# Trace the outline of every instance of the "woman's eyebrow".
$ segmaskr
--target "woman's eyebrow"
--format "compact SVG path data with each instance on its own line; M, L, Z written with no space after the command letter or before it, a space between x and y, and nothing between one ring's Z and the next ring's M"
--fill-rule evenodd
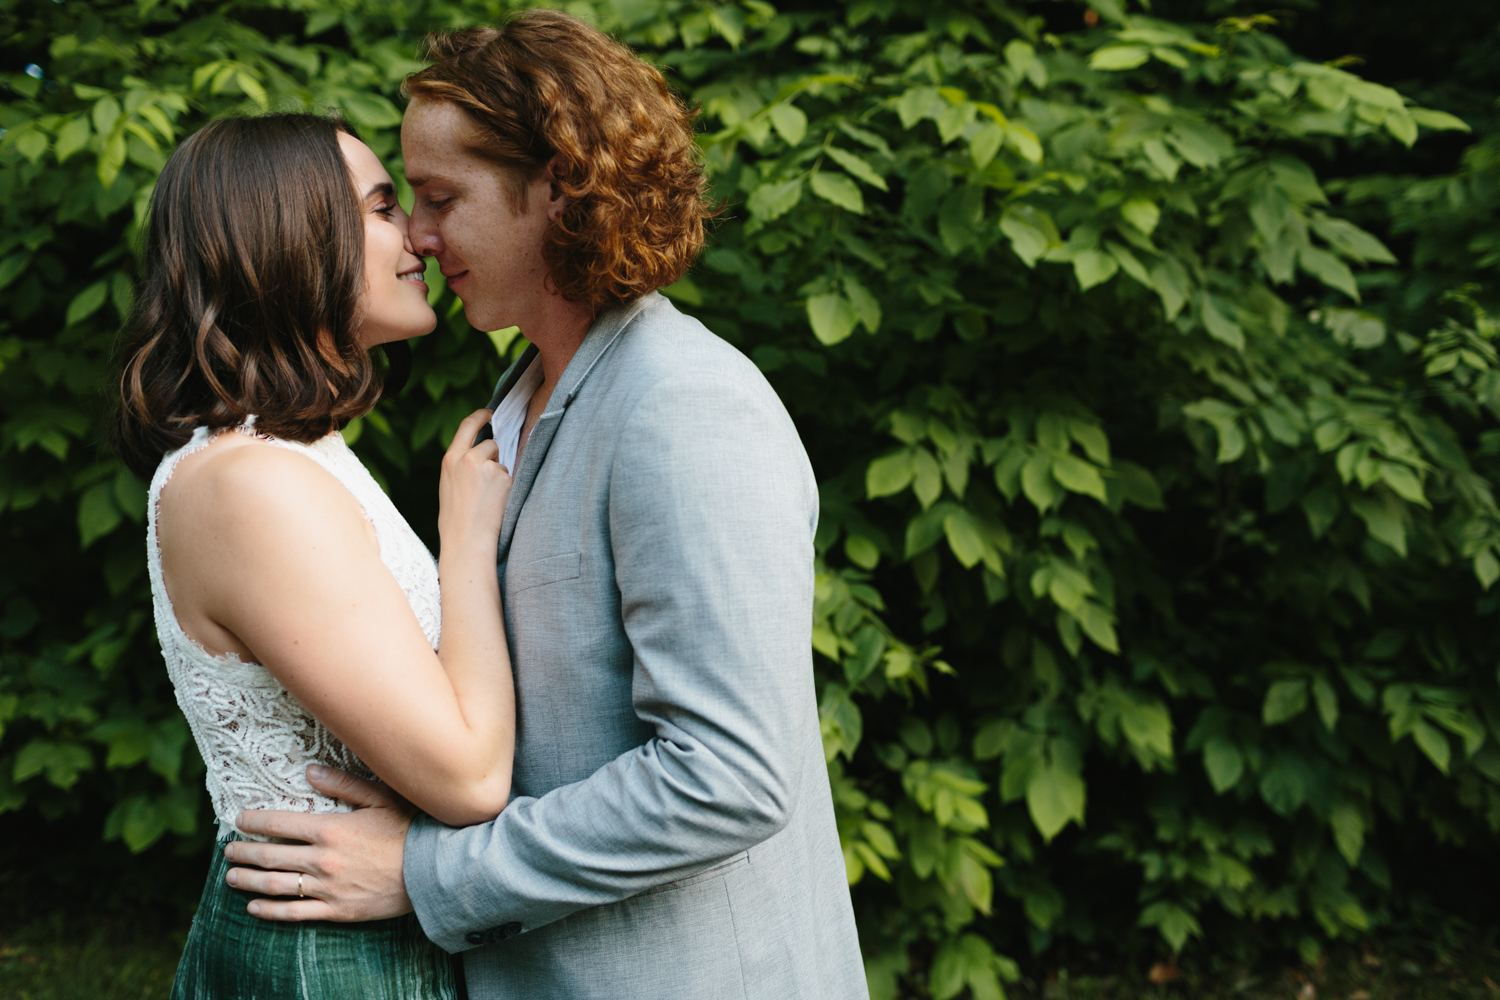
M366 192L365 199L367 200L376 195L380 195L386 198L395 198L395 190L393 184L389 182L382 182L374 185Z

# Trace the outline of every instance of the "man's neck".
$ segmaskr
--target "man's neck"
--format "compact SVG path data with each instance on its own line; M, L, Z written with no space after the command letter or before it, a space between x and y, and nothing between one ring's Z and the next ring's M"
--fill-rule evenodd
M522 329L523 335L538 348L543 368L543 381L535 396L544 398L549 396L592 326L593 316L584 306L558 298L553 300L552 307L535 330Z
M543 368L543 381L534 393L530 402L520 438L516 462L518 469L532 430L545 409L558 382L592 326L593 316L582 306L559 298L554 300L554 307L533 332L523 329L523 334L537 347Z

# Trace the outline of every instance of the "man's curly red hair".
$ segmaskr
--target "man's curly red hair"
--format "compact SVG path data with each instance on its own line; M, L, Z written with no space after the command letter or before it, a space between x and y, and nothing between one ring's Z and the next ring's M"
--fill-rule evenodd
M660 72L622 45L568 14L546 9L521 11L494 28L473 28L429 36L425 45L433 64L406 79L403 90L410 96L448 101L466 111L477 126L466 142L475 153L511 171L513 201L523 205L525 185L557 155L554 178L571 203L546 234L544 255L560 295L597 311L673 283L686 273L704 244L704 220L712 214L705 199L705 180L692 128L692 113L667 85Z

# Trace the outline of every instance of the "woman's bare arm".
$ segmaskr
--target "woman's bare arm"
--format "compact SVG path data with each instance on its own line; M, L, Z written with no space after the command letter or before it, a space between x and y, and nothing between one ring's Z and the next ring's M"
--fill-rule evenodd
M514 741L514 697L494 562L495 544L510 481L487 448L467 449L486 410L464 422L444 463L441 576L443 620L441 649L434 654L393 575L380 560L378 547L356 501L331 474L300 454L251 442L186 461L164 493L159 530L168 589L183 628L212 651L249 653L378 775L423 810L446 823L466 825L494 818L508 799Z

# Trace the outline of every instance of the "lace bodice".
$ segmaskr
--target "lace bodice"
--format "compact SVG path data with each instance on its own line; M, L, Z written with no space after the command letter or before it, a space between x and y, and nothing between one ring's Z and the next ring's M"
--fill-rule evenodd
M313 790L304 777L307 764L323 763L369 778L373 774L289 693L263 665L242 661L237 655L212 655L182 630L165 589L157 534L158 509L161 492L182 459L206 446L215 435L200 427L186 445L164 456L150 486L147 548L156 627L168 673L207 770L206 781L222 838L237 830L233 821L241 810L268 809L320 813L346 811L348 807ZM264 442L304 454L337 478L357 500L375 531L382 561L398 581L428 641L437 649L441 624L438 574L431 555L371 475L337 433L307 445L275 438L254 431L254 417L238 429Z

